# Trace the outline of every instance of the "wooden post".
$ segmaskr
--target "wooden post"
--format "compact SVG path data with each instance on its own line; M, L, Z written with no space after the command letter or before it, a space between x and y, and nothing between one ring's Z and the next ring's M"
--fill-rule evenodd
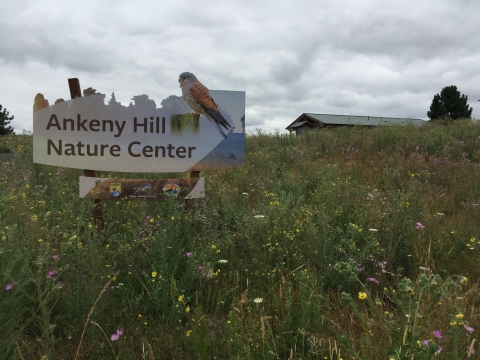
M92 215L94 222L98 227L99 231L104 229L105 220L103 214L101 207L101 199L94 199L95 206ZM80 85L78 78L69 78L68 81L71 97L71 99L76 99L74 98L82 97L82 93ZM83 174L87 177L96 177L96 172L93 170L89 170L85 169Z

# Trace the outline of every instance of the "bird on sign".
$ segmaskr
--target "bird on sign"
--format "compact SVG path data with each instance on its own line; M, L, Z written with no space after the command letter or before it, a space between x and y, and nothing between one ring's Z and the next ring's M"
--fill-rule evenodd
M231 126L218 110L218 106L210 95L208 90L202 83L201 84L193 73L185 72L179 75L180 88L182 89L182 97L188 105L195 113L205 115L210 122L214 123L222 136L227 139L222 127L226 129L229 133Z

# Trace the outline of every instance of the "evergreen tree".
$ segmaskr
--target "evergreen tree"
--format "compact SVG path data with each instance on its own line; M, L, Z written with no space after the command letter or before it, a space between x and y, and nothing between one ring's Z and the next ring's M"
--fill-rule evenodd
M4 108L0 105L0 134L1 136L10 134L14 132L14 131L13 127L9 126L10 121L14 119L14 116L9 117L9 112ZM2 109L2 107L3 108L3 112Z
M441 93L434 96L430 109L427 113L428 117L432 120L447 118L447 117L453 120L463 118L471 118L472 109L467 102L469 97L463 94L461 95L456 86L452 85L453 86L448 86L442 89Z

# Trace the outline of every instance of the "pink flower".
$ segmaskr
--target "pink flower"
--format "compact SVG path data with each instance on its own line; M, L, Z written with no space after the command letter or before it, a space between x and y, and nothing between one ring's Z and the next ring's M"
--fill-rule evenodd
M199 266L198 269L199 271L203 271L204 269L204 267L203 266Z
M424 230L425 226L423 225L421 224L423 223L417 222L416 224L416 228L420 230Z
M10 290L19 283L17 282L13 282L8 284L7 284L5 288L5 290L9 291Z
M441 338L442 340L442 335L440 331L441 330L437 330L433 331L433 333L434 337L440 340Z
M57 255L54 255L52 256L55 261L59 261L60 259L61 258Z
M114 341L118 340L121 335L123 335L123 329L119 329L121 330L117 330L115 334L112 334L110 338L112 340L110 341Z
M465 330L470 333L472 333L475 329L467 325L464 325Z
M439 354L443 349L443 348L441 345L436 352L433 354L435 355Z
M421 343L426 347L428 347L429 341L430 340L425 340Z
M191 257L192 256L192 252L188 252L183 255L185 257Z
M46 277L47 279L51 279L55 280L54 275L57 274L57 270L53 269L52 270L48 272Z
M377 279L373 278L367 278L367 281L373 282L377 284L379 284L379 281Z

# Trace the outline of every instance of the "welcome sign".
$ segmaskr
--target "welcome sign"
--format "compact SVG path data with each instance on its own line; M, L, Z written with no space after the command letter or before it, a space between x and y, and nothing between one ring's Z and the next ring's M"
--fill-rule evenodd
M85 169L122 172L175 172L196 171L244 166L245 91L219 91L211 90L210 94L218 106L220 112L231 126L231 130L224 138L210 121L202 115L186 114L192 112L181 97L171 96L161 102L163 107L157 108L155 102L146 95L135 96L128 107L116 102L113 95L111 100L105 105L105 95L97 94L58 103L34 112L33 117L33 161L42 164Z

